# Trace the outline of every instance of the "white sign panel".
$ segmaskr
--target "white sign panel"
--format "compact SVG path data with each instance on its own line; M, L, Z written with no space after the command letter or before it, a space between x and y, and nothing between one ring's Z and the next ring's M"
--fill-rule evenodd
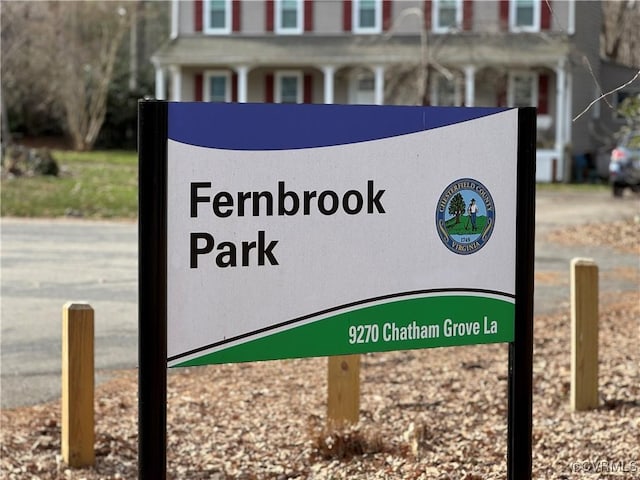
M514 329L517 143L518 111L514 109L170 103L167 178L167 278L168 364L172 366L512 341Z

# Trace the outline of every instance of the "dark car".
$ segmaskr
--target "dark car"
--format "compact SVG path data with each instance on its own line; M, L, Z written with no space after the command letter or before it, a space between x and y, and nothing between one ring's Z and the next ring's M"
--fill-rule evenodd
M609 176L610 182L614 196L622 196L623 192L626 187L630 188L635 192L640 192L640 130L626 134L611 153L609 168Z

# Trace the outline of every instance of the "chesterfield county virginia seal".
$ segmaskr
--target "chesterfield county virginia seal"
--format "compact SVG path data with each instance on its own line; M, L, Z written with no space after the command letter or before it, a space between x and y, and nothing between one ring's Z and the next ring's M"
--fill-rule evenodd
M465 255L472 254L480 250L490 239L495 223L495 206L489 190L479 181L469 178L464 178L455 181L448 185L441 195L437 204L436 213L436 226L440 239L449 250L457 254Z

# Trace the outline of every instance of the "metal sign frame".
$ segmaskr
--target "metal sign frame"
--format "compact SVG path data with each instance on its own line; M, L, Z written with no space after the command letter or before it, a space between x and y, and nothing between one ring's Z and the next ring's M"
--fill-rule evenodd
M162 480L166 478L166 460L167 336L167 183L168 101L143 100L139 102L138 131L139 175L139 434L139 479L144 480ZM536 108L519 108L518 115L516 208L516 234L515 311L514 340L509 342L508 397L507 470L509 479L530 479L532 466L532 441L533 287L535 219L535 168Z

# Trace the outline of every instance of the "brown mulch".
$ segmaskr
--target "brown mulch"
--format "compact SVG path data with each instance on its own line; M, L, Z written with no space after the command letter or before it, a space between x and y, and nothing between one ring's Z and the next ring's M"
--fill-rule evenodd
M169 373L167 478L182 479L506 479L507 345L499 344L370 354L362 356L360 423L350 429L328 430L326 426L327 359L315 358L214 366L174 370ZM533 415L533 479L640 479L640 291L600 296L599 376L600 408L576 414L570 410L570 323L567 312L535 317ZM0 479L130 479L137 478L137 371L115 372L112 380L95 388L96 463L92 469L69 469L60 458L60 403L0 411ZM610 229L602 228L600 245L609 245ZM599 235L589 227L579 237Z
M640 217L634 217L612 222L590 223L585 225L569 226L563 229L550 232L546 237L547 241L564 245L587 246L609 246L619 251L640 254Z

